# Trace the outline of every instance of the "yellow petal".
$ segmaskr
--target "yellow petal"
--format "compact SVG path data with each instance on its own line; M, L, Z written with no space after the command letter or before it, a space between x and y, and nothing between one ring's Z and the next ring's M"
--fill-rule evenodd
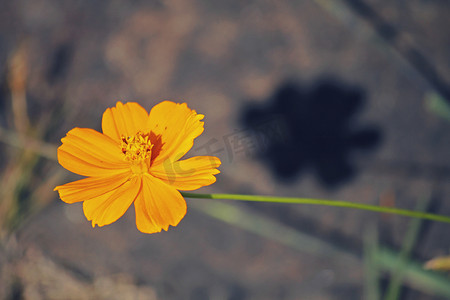
M150 173L161 180L179 190L194 190L213 183L217 180L214 175L221 172L217 169L221 163L217 157L209 156L197 156L185 160L177 161L173 163L168 160L166 160L163 164L151 166Z
M114 190L120 186L127 181L132 172L128 171L123 173L117 174L107 177L92 177L83 179L73 182L68 183L57 187L53 190L57 190L62 201L69 203L73 203L77 202L84 201L100 196Z
M110 138L94 130L85 128L75 128L67 133L67 136L62 139L62 144L57 151L59 163L65 168L72 172L85 176L90 176L95 177L114 174L115 173L122 173L125 169L129 168L129 164L124 160L124 156L118 144Z
M169 225L176 226L185 215L186 213L186 202L179 192L174 188L155 178L148 174L143 177L142 184L142 197L138 197L135 202L137 228L141 231L146 233L159 232L161 229L168 230Z
M149 130L161 139L161 145L155 145L155 150L159 152L153 163L159 164L170 157L174 162L180 158L190 150L193 144L193 140L203 132L203 124L202 120L204 116L195 112L187 107L186 103L179 104L169 101L164 101L153 107L149 115L147 126L147 130Z
M100 226L108 225L114 222L124 214L136 198L141 189L141 184L142 180L138 175L129 180L114 190L102 195L83 202L83 210L87 219L92 222L93 227L97 224Z
M133 136L139 131L142 131L145 127L148 117L147 111L137 103L131 102L124 104L117 102L116 107L109 108L104 112L102 120L102 132L106 135L119 142L122 136L128 137Z
M136 225L139 231L146 233L156 233L161 231L163 227L159 227L152 216L151 212L147 206L145 198L144 193L140 193L136 199L134 203L136 219Z

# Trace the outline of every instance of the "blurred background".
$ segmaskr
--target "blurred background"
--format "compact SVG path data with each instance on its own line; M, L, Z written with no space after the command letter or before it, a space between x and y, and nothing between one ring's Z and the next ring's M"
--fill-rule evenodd
M367 0L280 0L236 1L200 0L98 1L0 0L0 268L0 299L306 299L450 299L449 271L425 270L426 261L450 255L449 224L346 209L300 205L252 204L227 201L187 199L188 213L178 226L160 234L146 235L136 230L133 208L111 226L93 228L83 215L81 204L64 204L52 190L57 185L77 179L54 161L60 140L72 127L87 127L101 130L101 114L118 101L137 101L148 110L163 99L186 103L205 117L205 130L188 155L216 155L223 161L216 183L198 192L257 194L331 199L411 209L450 215L450 3L438 0L389 1ZM444 260L426 264L427 269L445 269Z

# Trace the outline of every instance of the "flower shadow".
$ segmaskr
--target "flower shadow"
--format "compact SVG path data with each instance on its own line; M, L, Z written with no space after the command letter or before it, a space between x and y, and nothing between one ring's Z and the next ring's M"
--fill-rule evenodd
M362 150L371 150L380 144L382 135L380 129L376 126L357 123L357 116L364 104L364 93L360 88L346 85L336 80L328 79L321 79L308 89L292 82L285 82L272 94L264 104L248 104L242 112L241 119L242 124L264 140L264 147L259 147L256 156L268 166L278 180L288 183L293 182L303 172L310 171L314 173L323 185L329 188L333 188L351 179L356 173L356 167L352 161L352 154ZM279 133L274 135L264 129L262 125L269 120L277 120Z

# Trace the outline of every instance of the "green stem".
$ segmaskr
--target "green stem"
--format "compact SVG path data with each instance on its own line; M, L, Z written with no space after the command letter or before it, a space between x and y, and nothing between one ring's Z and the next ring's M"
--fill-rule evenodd
M351 208L363 210L394 214L399 215L430 220L448 223L450 223L450 217L448 216L434 214L408 210L389 207L387 207L342 201L303 198L265 196L257 195L222 194L203 194L182 192L183 197L189 198L210 199L236 200L241 201L267 202L274 203L304 204Z

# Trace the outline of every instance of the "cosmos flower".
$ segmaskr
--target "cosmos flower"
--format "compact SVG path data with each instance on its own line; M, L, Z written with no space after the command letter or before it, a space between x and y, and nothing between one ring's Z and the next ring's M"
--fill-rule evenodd
M75 128L69 131L58 149L58 161L63 167L72 172L87 177L83 179L56 187L60 197L66 203L83 202L83 210L87 219L92 222L92 226L102 226L113 223L125 213L130 206L134 204L137 228L141 231L147 233L159 232L163 229L168 230L169 225L176 226L186 214L186 202L178 190L193 190L214 183L216 179L214 175L219 173L220 159L212 156L200 156L179 160L193 147L193 140L203 132L203 116L188 108L185 103L179 104L167 100L153 107L149 113L137 103L130 102L125 104L118 102L115 107L109 108L104 112L102 120L102 133L86 128Z

